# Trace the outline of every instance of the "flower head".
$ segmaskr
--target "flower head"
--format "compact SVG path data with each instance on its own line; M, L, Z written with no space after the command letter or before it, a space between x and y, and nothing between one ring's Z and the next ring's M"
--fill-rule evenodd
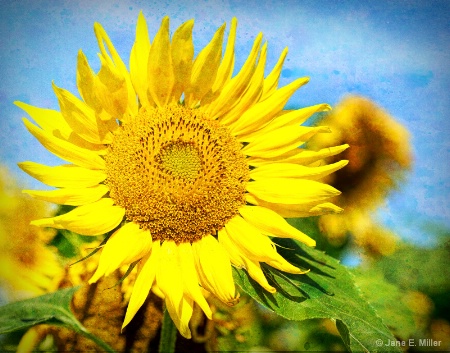
M346 168L326 177L325 181L342 191L342 194L336 197L336 203L345 208L346 212L338 215L326 215L321 217L320 223L332 243L339 244L344 240L347 232L351 232L356 238L357 243L371 252L377 254L387 254L393 251L395 247L395 236L387 230L373 223L370 217L370 212L374 211L385 199L389 192L403 180L405 173L412 165L412 155L408 131L382 108L367 98L352 95L343 99L320 123L329 126L333 132L326 135L317 135L310 141L309 146L316 149L346 141L351 147L342 154L349 162ZM328 158L328 162L334 163L337 159L333 156Z
M58 189L47 191L27 191L31 196L56 203L77 206L74 210L60 216L32 221L35 225L65 229L86 235L111 234L101 252L98 268L91 279L91 283L125 265L138 262L138 272L123 326L128 324L143 303L152 287L165 298L167 309L182 335L190 337L188 325L195 301L209 318L212 313L201 289L207 290L231 306L238 298L232 276L231 264L244 269L269 292L276 292L263 275L260 262L290 273L304 273L278 254L270 237L291 237L314 247L315 241L288 224L282 217L299 217L341 210L327 200L338 194L338 190L316 180L343 167L347 161L318 166L317 161L345 150L347 145L311 151L302 147L313 135L329 131L323 127L304 127L299 125L314 113L331 109L326 103L291 111L282 110L287 101L296 90L308 82L308 78L300 78L278 89L278 81L287 49L283 52L278 62L268 76L264 75L267 47L259 33L244 66L232 77L237 20L233 19L224 52L222 50L225 25L219 28L209 43L195 58L192 36L193 20L183 24L169 37L169 18L165 18L151 44L144 17L140 13L128 70L103 28L97 23L94 27L100 50L101 70L94 74L82 52L78 54L77 84L82 100L54 84L60 112L18 103L37 123L39 127L25 119L25 126L47 149L70 164L51 167L32 162L22 162L19 167L35 178Z
M51 215L50 211L42 201L31 200L23 195L16 183L6 168L0 166L0 284L10 299L16 299L39 295L57 288L58 282L62 275L62 267L57 258L56 253L48 244L55 233L39 228L29 226L30 221L36 218Z

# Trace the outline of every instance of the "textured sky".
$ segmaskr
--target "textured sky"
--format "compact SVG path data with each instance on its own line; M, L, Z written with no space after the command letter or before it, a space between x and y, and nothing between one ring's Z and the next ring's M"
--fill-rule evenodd
M288 103L290 107L298 107L326 102L334 105L347 93L357 93L372 99L383 107L410 130L415 154L415 166L402 188L393 193L379 215L380 220L406 238L425 245L430 240L420 224L426 220L450 226L449 189L450 134L449 111L450 1L442 1L241 1L105 1L3 1L0 7L0 60L1 64L0 95L0 158L27 187L38 188L43 186L19 171L15 163L27 160L53 165L61 163L27 133L21 122L22 111L11 103L16 100L47 108L59 109L50 84L53 80L59 86L75 92L76 59L78 50L83 50L94 69L98 69L97 45L93 30L94 21L102 23L126 63L133 42L138 11L142 10L147 19L151 38L155 34L163 17L170 16L172 30L190 18L195 18L194 41L196 50L201 49L211 38L216 28L233 17L238 19L236 68L243 63L257 34L261 31L269 44L268 67L273 66L285 46L290 48L280 84L285 85L300 76L310 76L310 83L298 91Z

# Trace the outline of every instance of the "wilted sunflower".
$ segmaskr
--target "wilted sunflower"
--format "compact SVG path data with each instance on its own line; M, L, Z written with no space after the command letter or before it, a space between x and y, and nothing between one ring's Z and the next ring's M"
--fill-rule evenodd
M164 19L151 45L144 16L140 13L128 71L102 26L96 22L94 28L100 49L101 70L95 74L81 51L78 56L77 83L82 100L60 87L53 86L60 105L60 112L18 103L37 123L39 127L24 119L26 128L51 152L72 164L51 167L31 162L19 163L22 170L57 190L27 192L34 197L61 204L77 206L74 210L60 216L37 220L31 223L44 227L64 228L85 235L97 235L114 232L103 247L98 268L90 283L126 264L139 261L138 272L123 326L128 324L142 304L153 285L163 294L168 311L183 336L190 337L188 325L195 301L211 318L211 311L200 288L206 289L226 303L233 304L238 298L232 276L231 264L247 270L250 276L271 292L276 291L267 281L260 266L261 261L288 273L303 273L278 255L270 237L291 237L314 247L315 241L289 225L282 217L304 216L341 210L326 200L340 192L316 180L346 165L345 161L318 167L313 162L345 150L347 145L312 151L300 148L312 135L329 130L323 127L304 127L299 125L314 113L330 109L326 103L287 112L282 109L294 92L308 82L308 78L300 78L281 88L276 88L287 49L282 54L271 73L264 77L267 43L262 44L262 34L258 35L247 59L240 71L232 78L237 20L233 19L224 54L222 48L225 25L219 28L208 45L193 60L192 20L181 25L170 38L168 17Z

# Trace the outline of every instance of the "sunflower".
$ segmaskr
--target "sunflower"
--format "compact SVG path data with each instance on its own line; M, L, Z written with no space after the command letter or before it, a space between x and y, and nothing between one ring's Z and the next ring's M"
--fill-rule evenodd
M335 198L337 204L345 208L346 212L341 214L326 215L321 217L320 224L331 243L341 246L349 232L355 237L357 244L374 254L389 254L395 250L396 236L388 230L376 224L372 219L371 214L384 202L391 191L400 185L413 163L412 148L408 130L381 107L369 99L361 96L349 95L340 101L332 112L326 115L319 123L328 125L333 132L327 135L323 134L314 136L309 142L309 148L322 148L331 144L337 144L347 141L351 147L343 153L344 158L350 160L346 168L324 178L329 184L344 192ZM336 156L331 156L327 160L332 163L337 161Z
M316 180L343 167L346 161L320 166L322 158L340 153L349 146L345 145L313 151L300 147L314 134L330 131L325 127L306 127L299 125L314 113L331 109L326 103L291 111L282 110L295 91L309 81L307 77L300 78L278 89L278 82L287 50L283 51L273 70L264 77L267 47L259 33L248 56L240 71L233 77L237 20L233 19L223 55L222 51L225 24L218 29L209 43L195 57L192 37L193 19L184 23L170 37L169 18L165 17L151 44L144 16L140 12L128 70L102 26L96 22L94 29L100 50L101 67L98 73L93 72L83 52L78 53L77 86L82 99L53 84L61 111L39 108L20 102L15 103L31 116L39 127L24 118L25 127L51 152L69 163L51 167L32 162L19 163L20 167L31 176L57 189L48 191L27 191L31 196L60 204L76 206L73 210L60 216L32 221L34 225L70 230L85 235L111 235L102 249L98 268L89 282L93 283L124 265L138 263L138 273L129 302L123 326L128 324L153 288L164 297L167 310L182 335L189 338L191 334L188 326L195 302L210 319L212 313L202 290L209 291L230 306L238 300L231 265L246 269L251 277L269 292L276 292L265 277L260 264L264 263L289 273L304 273L278 254L270 237L289 237L314 247L315 241L288 224L283 217L300 217L342 210L327 200L340 193L337 189Z
M59 281L62 277L62 266L58 260L55 248L48 245L54 235L54 232L35 227L29 227L30 220L40 217L48 216L52 213L45 203L27 198L21 193L20 189L8 170L0 165L0 285L8 300L15 300L37 296L56 289Z

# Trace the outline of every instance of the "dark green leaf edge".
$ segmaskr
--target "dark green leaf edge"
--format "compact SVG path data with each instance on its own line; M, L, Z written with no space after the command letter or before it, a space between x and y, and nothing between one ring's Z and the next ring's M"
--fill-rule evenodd
M63 289L37 297L20 301L10 303L0 307L0 334L4 334L27 329L39 324L46 324L66 327L90 339L107 352L115 352L112 348L99 338L88 331L75 317L70 309L70 304L74 294L80 287L80 286Z

